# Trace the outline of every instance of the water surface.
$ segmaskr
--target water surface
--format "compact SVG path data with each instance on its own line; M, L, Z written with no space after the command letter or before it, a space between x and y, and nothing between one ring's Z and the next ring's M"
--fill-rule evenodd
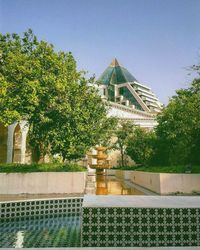
M76 247L80 246L80 216L54 215L54 216L42 217L29 217L25 219L24 218L14 219L12 221L2 222L0 220L0 248L24 248L37 247L35 248L44 247Z
M136 188L132 185L126 181L125 181L122 179L116 178L115 176L99 175L89 175L87 178L86 194L107 195L145 195L144 192L141 191Z

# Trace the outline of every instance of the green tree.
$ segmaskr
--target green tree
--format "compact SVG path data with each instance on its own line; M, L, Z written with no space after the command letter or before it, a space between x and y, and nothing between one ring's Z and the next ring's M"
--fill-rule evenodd
M51 123L52 129L49 136L52 154L61 154L64 160L66 159L71 160L75 159L79 159L84 156L89 149L93 146L100 144L105 141L105 137L107 138L111 136L110 131L115 123L115 118L107 118L107 112L105 104L98 95L96 89L88 86L86 80L83 80L80 84L76 84L70 88L68 93L69 97L68 101L70 104L70 108L68 112L64 109L59 116L59 119L56 119L52 125Z
M34 74L32 61L30 55L30 51L36 46L37 42L30 29L27 33L26 31L22 39L16 34L8 34L4 35L0 34L0 121L6 125L21 119L26 116L33 111L38 102L36 91L38 87L38 80L37 80L31 76ZM28 49L28 43L32 48Z
M110 128L112 124L112 119L107 118L107 107L102 101L94 87L88 85L88 82L93 83L93 79L85 79L85 71L78 71L76 67L76 62L71 53L56 52L53 46L44 41L39 41L30 29L21 36L14 34L0 34L0 122L5 125L9 125L15 121L19 121L23 119L27 120L29 125L29 142L34 152L36 162L47 153L61 155L63 159L77 159L83 156L89 148L99 143Z
M117 127L115 132L114 135L116 139L114 143L113 144L112 148L119 150L120 150L121 160L121 166L124 167L125 165L125 153L126 149L129 139L132 135L134 132L135 126L132 122L128 121L121 121L120 123L119 121L118 127Z
M154 154L154 150L156 137L154 132L152 131L148 131L142 128L138 127L137 126L134 130L133 134L129 137L127 144L126 151L127 155L128 155L134 160L136 164L139 164L145 166L150 165Z
M190 163L195 164L200 164L200 79L194 79L190 87L186 89L181 89L177 91L177 95L173 97L170 101L168 105L158 117L158 125L156 129L156 133L158 138L158 142L156 152L158 164L166 165L168 164L172 165L177 164L186 164Z

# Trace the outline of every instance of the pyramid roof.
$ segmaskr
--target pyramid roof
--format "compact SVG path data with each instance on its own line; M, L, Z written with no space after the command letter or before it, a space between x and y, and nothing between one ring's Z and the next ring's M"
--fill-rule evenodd
M137 81L136 79L127 69L120 65L116 58L114 58L110 65L109 65L97 81L98 83L106 85L115 84L120 84L124 83Z

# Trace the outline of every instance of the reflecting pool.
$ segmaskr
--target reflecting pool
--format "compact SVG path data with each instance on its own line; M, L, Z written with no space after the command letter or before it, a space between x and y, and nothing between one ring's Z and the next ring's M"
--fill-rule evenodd
M121 179L116 178L115 176L99 175L89 175L87 178L86 192L87 194L106 195L145 195L144 192L141 191L131 185L127 182Z

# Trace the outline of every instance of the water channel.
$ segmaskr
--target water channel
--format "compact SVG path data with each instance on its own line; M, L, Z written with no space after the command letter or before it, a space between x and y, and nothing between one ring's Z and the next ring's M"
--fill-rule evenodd
M145 195L145 193L135 186L129 182L115 177L116 176L110 176L102 174L103 175L88 175L87 179L86 190L86 194L106 195Z

